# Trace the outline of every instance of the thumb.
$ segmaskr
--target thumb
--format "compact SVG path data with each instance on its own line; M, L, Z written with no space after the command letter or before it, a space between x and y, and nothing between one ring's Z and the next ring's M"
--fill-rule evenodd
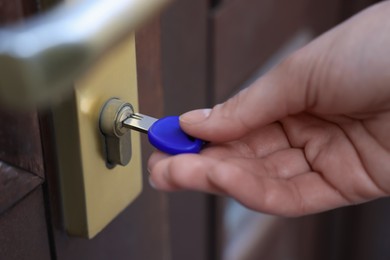
M390 10L390 1L384 1L355 16L324 34L293 54L249 87L227 101L214 107L213 109L192 111L181 116L181 126L185 132L193 136L212 142L223 142L238 139L254 129L282 119L287 116L306 111L320 115L338 114L353 115L364 112L388 109L389 91L389 73L385 68L390 67L390 61L388 57L390 38L386 30L390 27L387 17Z
M287 59L264 76L260 78L253 84L225 102L217 105L211 109L201 109L188 112L180 116L180 123L183 130L190 135L209 141L216 142L224 142L237 139L257 128L278 120L290 114L298 113L304 110L306 101L306 87L305 80L307 76L304 68L291 59ZM306 64L305 67L310 65Z

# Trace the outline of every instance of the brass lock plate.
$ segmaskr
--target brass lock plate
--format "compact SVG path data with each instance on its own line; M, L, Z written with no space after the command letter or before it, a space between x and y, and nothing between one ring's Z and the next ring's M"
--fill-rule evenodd
M141 150L139 133L131 131L132 157L130 163L124 166L107 167L104 150L104 138L99 129L99 118L101 110L106 101L112 98L118 98L130 102L138 111L138 100L136 70L135 41L133 35L109 52L82 78L77 80L73 97L54 109L53 114L54 128L56 141L65 227L70 235L92 238L108 224L137 197L142 188Z

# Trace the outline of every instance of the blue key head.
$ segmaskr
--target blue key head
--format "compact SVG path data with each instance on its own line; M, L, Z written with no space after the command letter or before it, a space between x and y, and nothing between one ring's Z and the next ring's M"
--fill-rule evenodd
M202 140L194 138L186 134L180 127L179 120L179 116L168 116L158 120L149 128L148 133L148 138L150 143L159 150L169 154L174 155L184 153L199 153L204 143Z

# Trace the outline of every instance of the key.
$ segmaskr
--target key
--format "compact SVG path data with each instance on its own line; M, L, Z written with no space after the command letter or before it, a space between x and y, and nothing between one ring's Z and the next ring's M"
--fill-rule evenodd
M134 113L122 122L123 127L129 128L143 133L147 133L149 141L153 146L159 150L172 155L187 153L199 153L205 142L199 139L187 135L180 127L178 116L170 116L158 119L138 113Z

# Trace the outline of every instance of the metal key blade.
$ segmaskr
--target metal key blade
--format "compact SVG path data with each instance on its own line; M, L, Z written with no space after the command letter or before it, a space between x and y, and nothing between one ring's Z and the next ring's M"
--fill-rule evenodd
M137 113L135 113L123 121L122 126L128 128L144 133L147 133L149 129L158 119L143 114Z

